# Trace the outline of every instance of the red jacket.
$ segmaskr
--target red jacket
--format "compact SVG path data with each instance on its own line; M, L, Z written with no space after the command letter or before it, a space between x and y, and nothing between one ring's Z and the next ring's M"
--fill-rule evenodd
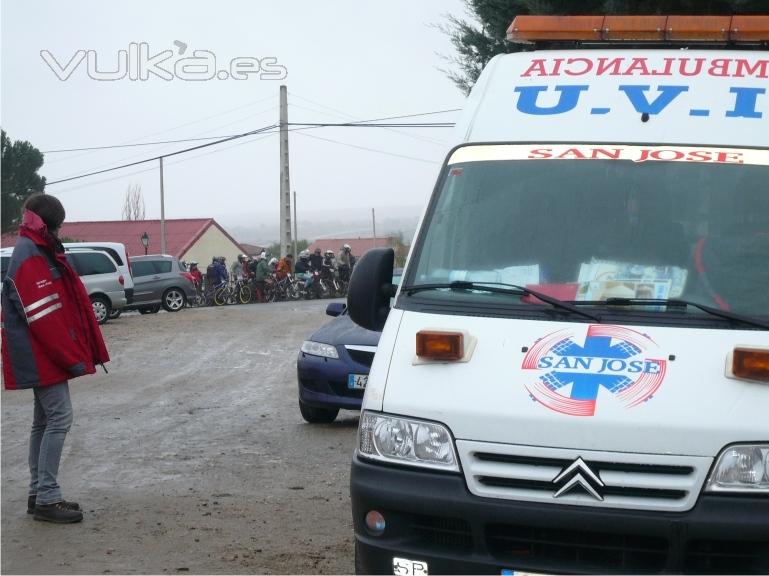
M57 384L78 376L94 373L96 365L110 360L87 293L79 277L69 264L59 243L48 231L42 220L33 212L25 210L18 239L2 287L2 359L5 389L20 389Z

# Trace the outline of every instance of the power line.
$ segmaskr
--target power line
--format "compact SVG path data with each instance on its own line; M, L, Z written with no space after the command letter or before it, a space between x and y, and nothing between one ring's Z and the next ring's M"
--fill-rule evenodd
M401 158L413 160L433 164L440 164L440 162L400 154L372 148L356 145L335 140L321 137L305 133L299 134L306 137L307 137L354 148Z
M346 112L323 104L289 91L289 95L319 107L332 111L331 113L321 111L317 109L312 109L292 103L291 106L297 107L324 114L353 119L354 117ZM390 128L389 131L402 135L415 140L429 143L436 146L445 147L446 143L442 141L419 134L414 134Z
M98 146L64 149L51 150L43 152L47 154L68 152L113 149L157 145L219 139L231 138L239 134L234 134L213 136L159 141ZM358 127L363 128L367 127L376 128L398 127L415 128L450 127L454 127L454 123L377 123L372 124L350 123L296 123L288 122L287 126L330 127Z
M193 138L188 138L172 140L156 141L136 143L98 146L64 149L51 150L43 152L45 154L61 153L65 152L86 151L112 149L147 146L165 144L179 143L226 138L233 136L231 135L218 135L214 136Z
M343 127L366 128L406 127L411 127L418 128L425 127L429 128L434 127L444 127L449 128L454 126L454 123L443 123L439 122L433 123L352 123L310 123L290 122L286 125L293 126L329 127Z
M380 118L374 118L370 120L356 120L348 122L319 122L305 123L289 122L289 126L316 126L320 127L331 126L369 126L373 128L412 128L449 127L454 126L454 122L425 122L390 124L374 124L383 120L398 120L404 118L413 118L448 112L456 112L459 108L449 110L438 110L434 112L425 112ZM200 138L181 138L174 140L162 140L151 142L128 142L120 144L108 144L101 146L87 146L80 148L64 148L53 150L44 150L42 154L55 154L61 152L75 152L95 150L106 150L112 148L130 148L138 146L150 146L164 144L174 144L182 142L192 142L217 138L231 138L240 134L229 134L222 136L211 136ZM200 122L222 114L216 114L202 119L180 125L179 127ZM274 110L277 106L273 107L254 114L256 116ZM222 128L240 122L241 119L219 127ZM164 130L168 132L174 129ZM155 132L159 134L163 132Z
M240 134L225 137L215 141L184 149L129 163L100 170L92 171L87 173L47 182L47 186L51 186L70 181L130 167L172 156L223 143L232 140L264 132L278 127L277 123L254 130ZM364 120L341 124L320 124L302 125L302 128L296 128L293 130L303 130L326 126L336 126L340 127L349 126L364 126L368 123L373 123L385 120L391 120L438 114L457 110L446 110L394 116ZM372 151L379 151L374 149L369 149ZM411 157L405 157L411 159L416 159ZM336 141L332 141L337 143L344 144ZM422 158L417 160L424 161Z
M172 166L197 159L204 156L221 152L240 146L253 143L264 139L277 133L274 131L266 131L258 138L248 139L229 146L224 146L217 150L213 150L200 154L190 156L190 157L178 159L176 161L168 162L165 166ZM157 167L152 167L143 169L112 177L99 180L80 186L59 190L55 193L61 194L78 190L88 187L97 185L125 178L132 176L157 170Z
M46 186L51 186L57 184L100 174L141 164L153 161L158 160L162 157L164 158L173 156L218 144L240 138L256 134L275 128L278 125L274 124L273 125L225 138L212 142L185 149L179 150L162 155L122 165L62 179L46 183Z
M192 125L198 123L220 116L226 115L232 112L253 106L262 102L273 99L273 96L268 97L253 101L246 104L229 109L213 114L194 120L190 121L162 130L153 132L144 136L130 139L120 144L126 144L134 142L144 137L154 136L174 131L180 128ZM80 157L87 154L79 154L68 158L63 158L58 161ZM43 151L42 154L59 152L59 150ZM89 147L83 150L91 150ZM270 110L276 108L274 105ZM57 161L53 161L48 164L56 162Z
M273 106L269 108L228 123L216 126L213 128L201 131L189 136L190 141L195 141L195 138L209 134L219 129L225 128L234 124L238 124L247 119L256 117L273 110L278 106ZM102 163L91 168L91 171L96 171L105 168L129 162L135 158L139 158L145 156L144 152L121 157L106 163ZM68 178L76 174L70 173L57 178L60 180ZM160 151L164 145L159 145L162 147L154 154L161 155ZM227 138L232 135L224 135L217 138ZM79 156L89 154L87 152ZM189 124L195 123L191 121Z

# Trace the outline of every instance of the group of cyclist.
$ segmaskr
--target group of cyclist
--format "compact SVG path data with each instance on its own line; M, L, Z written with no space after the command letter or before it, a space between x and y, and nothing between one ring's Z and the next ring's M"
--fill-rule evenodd
M253 301L266 302L268 290L292 275L304 283L303 293L308 297L313 294L320 297L321 291L318 285L323 281L332 286L336 278L344 287L348 283L356 259L349 244L343 244L337 256L332 249L323 252L318 247L312 253L308 250L302 251L295 263L292 254L288 254L283 258L270 257L265 251L253 258L241 253L228 269L225 256L214 256L204 275L195 261L187 263L187 271L198 292L205 297L205 301L212 302L214 293L231 282L250 285L253 295Z

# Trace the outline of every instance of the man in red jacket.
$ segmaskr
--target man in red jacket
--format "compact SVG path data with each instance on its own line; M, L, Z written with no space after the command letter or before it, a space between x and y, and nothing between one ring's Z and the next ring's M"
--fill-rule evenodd
M21 389L32 388L34 396L34 415L29 448L29 462L31 477L27 511L37 520L59 523L79 522L83 517L79 504L63 500L57 477L63 444L73 418L68 385L68 379L95 372L95 365L107 362L109 357L88 296L79 277L66 260L63 248L57 236L66 212L57 198L44 194L34 194L25 202L18 241L14 249L2 287L2 356L4 384L6 389Z

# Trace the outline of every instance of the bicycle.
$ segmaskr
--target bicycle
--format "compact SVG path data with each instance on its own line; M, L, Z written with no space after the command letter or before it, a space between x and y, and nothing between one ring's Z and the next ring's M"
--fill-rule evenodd
M249 282L245 279L237 279L235 287L235 292L237 296L237 299L240 304L246 304L251 302L253 297L253 292Z
M250 302L252 297L251 287L242 280L238 279L236 282L225 283L221 286L215 289L214 296L214 304L218 306L229 304L237 304L235 303L245 304Z
M298 288L293 282L290 275L278 280L273 273L266 284L265 295L265 301L270 302L289 300L295 300L299 298Z

